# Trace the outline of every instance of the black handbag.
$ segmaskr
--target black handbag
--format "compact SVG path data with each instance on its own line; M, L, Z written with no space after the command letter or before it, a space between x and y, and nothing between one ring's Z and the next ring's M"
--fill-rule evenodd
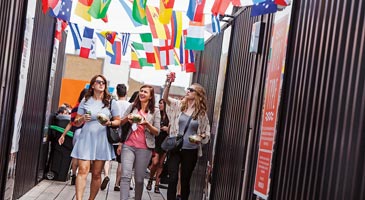
M180 151L183 145L183 139L189 125L192 118L191 116L190 116L188 121L185 127L183 134L179 134L176 136L169 137L169 136L165 138L161 145L161 148L166 151Z
M117 143L118 143L122 140L121 139L119 135L119 131L117 127L107 127L107 136L108 142L112 144ZM109 107L110 112L111 114L111 107L112 101L111 99Z
M124 123L126 124L121 125L121 141L123 144L126 140L130 129L132 125L128 122ZM131 113L132 113L134 108L133 106L130 112Z

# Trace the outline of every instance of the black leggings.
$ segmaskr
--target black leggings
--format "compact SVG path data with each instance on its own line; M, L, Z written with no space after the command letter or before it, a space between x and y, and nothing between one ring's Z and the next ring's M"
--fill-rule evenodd
M169 182L168 186L167 195L167 200L176 200L176 195L178 179L179 166L181 162L181 200L188 200L190 192L190 180L194 169L197 162L197 157L198 149L182 149L181 151L175 152L171 152L168 163Z

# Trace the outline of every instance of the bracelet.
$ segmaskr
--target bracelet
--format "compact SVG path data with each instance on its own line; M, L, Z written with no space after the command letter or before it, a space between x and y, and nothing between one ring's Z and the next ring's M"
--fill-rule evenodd
M112 121L110 121L109 127L112 127Z

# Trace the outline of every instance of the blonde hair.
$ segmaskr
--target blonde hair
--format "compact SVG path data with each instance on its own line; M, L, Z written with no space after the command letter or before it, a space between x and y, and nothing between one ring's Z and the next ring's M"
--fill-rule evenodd
M198 83L194 83L193 86L195 86L195 94L196 92L195 99L195 109L192 115L192 117L195 121L197 119L199 115L202 116L203 116L206 114L207 110L207 103L206 92L204 88L199 84ZM182 112L186 110L188 108L188 104L186 99L185 97L182 101L182 105L181 110Z

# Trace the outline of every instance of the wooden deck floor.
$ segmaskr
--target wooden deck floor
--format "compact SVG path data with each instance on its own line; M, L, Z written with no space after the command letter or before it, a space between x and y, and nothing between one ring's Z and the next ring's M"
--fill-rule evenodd
M71 200L76 199L75 194L75 187L70 185L70 181L64 182L44 180L37 185L19 199L22 200ZM100 190L95 200L120 200L120 191L114 191L115 177L115 172L117 165L117 163L113 161L111 165L110 175L110 182L107 188L103 191ZM161 193L157 194L152 191L147 191L144 187L143 200L166 200L166 189L160 189ZM90 187L91 173L88 177L88 182L86 188L83 199L87 200L89 195ZM134 199L134 190L130 190L130 199ZM147 183L148 179L145 179L145 188ZM131 184L134 188L134 179Z

